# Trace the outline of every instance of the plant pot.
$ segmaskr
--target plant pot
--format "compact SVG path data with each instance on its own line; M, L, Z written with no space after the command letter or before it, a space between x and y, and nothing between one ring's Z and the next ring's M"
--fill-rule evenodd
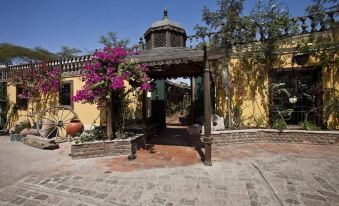
M298 54L294 55L294 59L297 64L300 65L304 65L306 64L308 60L310 55L305 53L301 53L303 54Z
M75 135L83 131L84 126L82 122L81 121L76 119L77 120L72 120L67 124L66 129L67 134L71 135L73 137L77 136Z

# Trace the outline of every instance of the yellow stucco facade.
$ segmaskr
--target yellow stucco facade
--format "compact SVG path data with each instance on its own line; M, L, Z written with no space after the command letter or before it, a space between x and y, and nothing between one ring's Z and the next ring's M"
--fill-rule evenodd
M339 73L337 64L325 65L320 65L321 59L311 56L306 65L300 66L294 62L293 58L296 53L295 48L299 42L308 37L307 35L288 38L277 43L279 48L278 57L274 63L268 68L263 68L259 66L254 62L250 63L243 58L242 53L246 47L235 49L228 64L228 81L219 76L215 82L215 105L217 114L227 119L228 113L228 104L230 104L233 124L237 124L244 127L268 127L270 119L269 91L270 79L270 73L279 70L291 71L312 68L321 68L321 87L324 92L322 95L322 105L326 110L330 102L338 101L339 97ZM84 125L89 126L96 120L94 125L105 125L105 111L100 112L95 105L77 103L73 102L72 108L77 114ZM327 127L331 129L339 129L339 123L338 108L334 108L336 109L326 116ZM79 91L84 84L79 76L65 76L64 81L72 83L72 94L74 95L78 89ZM133 115L141 106L141 97L137 94L129 94L130 103L128 109ZM47 105L41 105L41 102L37 102L35 111L38 111L49 106L53 106L58 105L58 95L56 94ZM7 90L8 97L11 103L16 103L16 87L9 83ZM23 118L27 118L28 110L19 110L13 120L13 122ZM225 70L225 64L221 60L213 65L211 69ZM334 35L333 42L338 42L338 35ZM338 54L333 55L337 62ZM225 85L229 85L229 90L227 90ZM326 34L333 37L333 34ZM33 106L29 104L28 108Z
M9 126L18 121L24 119L30 119L32 122L31 115L32 113L36 117L38 116L38 112L48 107L55 106L59 106L59 98L57 93L53 97L49 98L48 102L42 101L37 101L32 104L31 101L28 105L28 109L19 109L14 117L12 117ZM101 124L102 119L98 118L100 114L100 110L97 109L96 105L85 104L74 102L69 108L74 110L79 117L83 124L88 127L94 123L95 127ZM82 82L80 77L76 76L65 76L63 81L71 83L72 87L72 92L74 95L78 89L79 91L84 84L84 82ZM16 86L9 82L7 88L7 93L9 101L13 104L17 103L16 96ZM93 121L96 120L96 122Z
M322 97L323 111L330 106L333 106L333 102L338 101L339 97L339 73L337 64L325 65L320 65L319 59L311 56L306 64L302 66L298 65L292 60L297 51L287 49L296 47L298 42L308 36L301 36L296 38L295 37L281 41L279 47L282 51L278 56L277 60L270 69L261 68L254 64L251 66L244 64L241 55L241 51L235 51L228 65L229 71L229 78L231 102L230 101L233 118L237 115L239 116L241 126L248 127L269 127L269 81L270 73L278 70L291 71L312 68L321 68L321 85L323 93ZM218 115L225 117L227 116L228 101L226 97L227 89L225 92L225 86L221 83L226 81L221 78L217 79L216 90L216 106ZM327 119L327 127L330 129L339 129L339 122L338 109L337 107L325 117L325 111L322 117ZM338 53L333 56L338 63ZM221 63L219 67L223 64Z

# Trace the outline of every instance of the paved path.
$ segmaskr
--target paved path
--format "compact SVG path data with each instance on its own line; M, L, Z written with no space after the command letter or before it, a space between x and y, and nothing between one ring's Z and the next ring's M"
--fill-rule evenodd
M157 152L140 155L139 159L154 159L153 167L149 168L135 166L126 172L115 171L114 165L128 161L122 157L118 160L110 158L102 158L82 160L72 160L66 155L69 148L65 143L60 150L50 151L39 150L17 143L10 143L0 140L1 174L0 179L3 183L5 178L8 185L2 185L0 189L0 205L127 205L249 205L339 205L339 147L333 146L317 146L286 144L249 144L228 146L214 151L214 167L205 167L198 161L182 166L164 167L159 159L164 156ZM176 147L177 154L181 151L180 147ZM33 158L38 163L31 164ZM191 159L198 158L192 155ZM7 154L18 154L13 156ZM32 152L33 157L29 157ZM171 161L176 161L174 157Z

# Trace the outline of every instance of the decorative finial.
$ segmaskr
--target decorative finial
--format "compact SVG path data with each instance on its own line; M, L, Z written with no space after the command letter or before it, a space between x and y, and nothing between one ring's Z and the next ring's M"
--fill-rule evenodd
M164 9L164 13L163 20L169 19L168 18L168 12L166 6Z

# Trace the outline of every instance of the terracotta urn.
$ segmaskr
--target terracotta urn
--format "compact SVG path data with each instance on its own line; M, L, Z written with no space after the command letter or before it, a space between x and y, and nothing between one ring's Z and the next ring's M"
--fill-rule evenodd
M72 135L70 136L75 137L77 133L79 133L83 131L84 126L82 122L80 120L76 119L73 119L67 124L66 129L67 134Z

